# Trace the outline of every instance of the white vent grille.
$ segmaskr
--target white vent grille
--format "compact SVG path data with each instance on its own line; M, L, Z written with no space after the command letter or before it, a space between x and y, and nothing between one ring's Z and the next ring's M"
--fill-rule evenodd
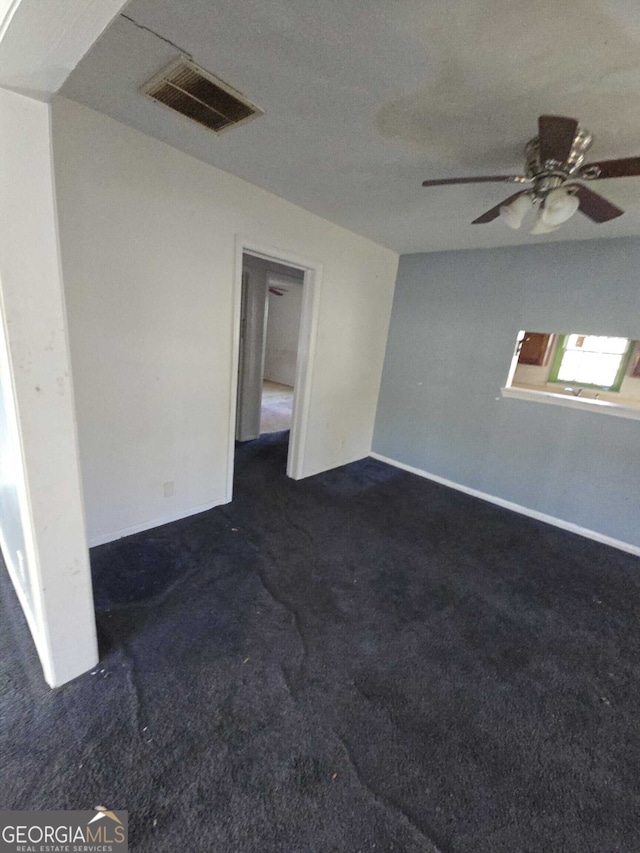
M142 90L149 97L209 129L215 133L219 133L227 128L240 125L264 113L261 109L247 100L243 95L192 62L180 56L144 86Z

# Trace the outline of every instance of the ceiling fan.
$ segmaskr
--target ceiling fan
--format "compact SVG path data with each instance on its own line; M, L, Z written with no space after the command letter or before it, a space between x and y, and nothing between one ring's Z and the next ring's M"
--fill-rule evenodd
M537 207L537 217L531 233L540 234L555 231L578 210L596 223L606 222L622 215L624 211L587 187L584 183L608 178L640 176L640 156L584 164L585 156L593 141L592 133L581 127L576 119L561 116L543 115L538 118L538 135L529 141L525 148L525 174L454 178L424 181L422 185L427 187L454 184L501 182L533 185L509 197L474 220L472 224L485 224L501 216L508 226L515 229L520 228L526 214Z

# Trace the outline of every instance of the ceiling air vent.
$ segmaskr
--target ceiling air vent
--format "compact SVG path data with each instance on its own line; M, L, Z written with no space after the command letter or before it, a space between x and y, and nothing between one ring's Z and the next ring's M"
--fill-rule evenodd
M143 92L156 101L217 133L263 114L263 110L251 103L240 93L187 59L180 57L148 82L143 88Z

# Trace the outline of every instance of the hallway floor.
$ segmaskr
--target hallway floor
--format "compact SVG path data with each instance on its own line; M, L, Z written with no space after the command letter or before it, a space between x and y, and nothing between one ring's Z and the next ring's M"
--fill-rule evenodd
M296 482L285 476L287 435L279 432L237 448L234 503L91 550L102 660L98 669L53 692L47 689L7 572L0 571L0 801L3 809L79 809L101 805L129 810L130 849L136 853L473 853L637 853L640 797L640 658L638 651L640 560L369 459Z
M260 434L267 434L290 429L292 422L292 412L294 388L290 386L266 380L263 383L261 406L261 415Z

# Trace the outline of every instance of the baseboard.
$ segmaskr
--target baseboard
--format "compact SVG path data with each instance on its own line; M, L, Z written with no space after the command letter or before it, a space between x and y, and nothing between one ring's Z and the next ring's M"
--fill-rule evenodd
M90 548L105 544L133 534L145 531L204 512L229 502L225 497L220 500L200 505L189 509L159 517L120 529L114 532L90 538L89 543Z
M443 477L393 459L372 451L369 455L373 458L395 467L493 504L598 542L615 548L630 554L640 557L640 547L614 538L598 532L501 498L455 482Z

